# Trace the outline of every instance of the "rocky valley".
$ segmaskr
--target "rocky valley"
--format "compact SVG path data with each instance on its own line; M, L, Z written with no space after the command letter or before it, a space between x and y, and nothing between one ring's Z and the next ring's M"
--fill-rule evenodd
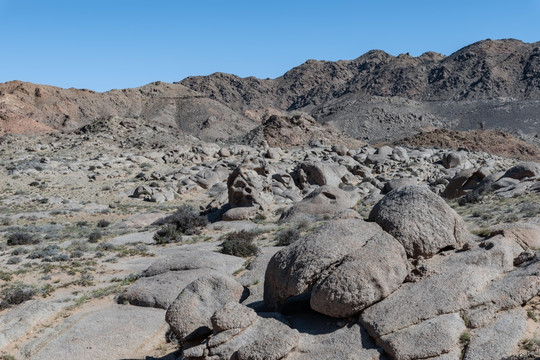
M534 359L540 357L540 117L540 45L511 40L485 40L446 56L430 52L417 57L372 51L352 61L325 62L311 60L276 79L240 78L222 73L188 78L173 84L157 82L138 88L104 92L58 88L15 81L0 85L0 359L7 359L421 359Z

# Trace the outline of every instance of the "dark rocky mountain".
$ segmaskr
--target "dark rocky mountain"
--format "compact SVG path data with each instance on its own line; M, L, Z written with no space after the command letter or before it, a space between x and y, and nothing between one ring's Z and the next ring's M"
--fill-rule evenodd
M275 79L240 78L234 75L216 73L208 76L190 77L174 84L157 82L135 89L113 90L102 94L87 90L63 89L15 81L0 85L0 132L33 132L57 130L73 130L99 119L114 116L137 118L163 126L170 126L205 140L215 141L241 138L268 119L269 115L295 111L306 113L319 122L358 139L371 143L391 141L434 128L459 130L498 129L516 134L527 140L540 143L540 43L523 43L517 39L479 41L447 56L428 51L417 58L404 53L396 57L379 50L370 51L356 59L333 62L310 60Z
M413 57L407 54L393 56L378 50L371 51L354 60L331 62L310 60L275 79L240 78L233 75L218 73L208 76L187 78L180 83L225 104L235 110L247 112L254 109L273 108L289 111L296 110L307 112L320 122L332 124L343 132L368 141L384 141L413 133L427 126L442 127L462 130L496 128L519 132L523 135L537 135L540 130L537 113L540 108L540 43L523 43L517 39L480 41L457 51L449 56L428 52L418 57Z

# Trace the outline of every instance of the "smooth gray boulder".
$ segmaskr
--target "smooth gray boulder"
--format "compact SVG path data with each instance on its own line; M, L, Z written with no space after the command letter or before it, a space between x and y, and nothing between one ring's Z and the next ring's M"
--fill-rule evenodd
M385 183L383 188L381 191L382 194L386 194L394 190L407 186L413 185L417 185L418 184L418 180L414 178L400 178L396 179L393 179Z
M44 339L39 339L35 346L27 346L24 351L30 358L38 360L61 359L118 359L141 358L161 344L168 327L164 320L164 310L114 304L100 310L83 313L70 318L63 323L52 329Z
M170 271L157 275L149 277L142 277L138 279L130 286L129 286L121 296L122 302L126 302L132 305L146 307L153 307L167 310L177 297L178 295L187 285L201 277L210 275L216 273L215 269L203 268L201 269L196 269L180 271Z
M407 186L392 191L376 204L370 213L369 220L377 223L386 231L392 235L403 245L408 256L413 257L423 256L428 257L433 255L446 248L460 248L468 239L468 233L464 222L458 214L441 198L426 187L420 186Z
M383 298L399 287L407 275L407 264L404 250L398 242L374 223L368 223L360 219L339 219L328 222L309 236L299 240L275 254L270 261L265 274L264 301L268 308L278 310L283 306L288 298L311 292L312 307L319 312L336 317L348 316L358 312L367 306Z
M244 259L211 251L193 249L189 244L177 250L175 254L156 261L143 272L141 277L125 290L121 297L122 301L138 306L162 308L166 310L173 302L184 288L192 282L201 277L216 274L231 274L243 265Z
M452 313L439 316L382 337L379 342L383 348L393 359L398 360L423 359L430 358L448 353L455 349L460 347L460 336L466 329L463 319L456 313Z
M312 289L310 304L312 309L329 316L338 318L351 316L389 295L402 284L408 273L406 254L400 243L391 236L386 234L380 234L368 240L364 246L345 257L340 265L325 278L318 281Z
M461 153L455 152L450 152L445 154L444 154L442 158L442 165L447 169L448 169L460 166L464 161L464 157Z
M230 302L225 304L222 308L217 310L211 317L212 328L214 332L219 332L236 329L244 329L254 324L257 319L257 315L254 310L236 302Z
M183 342L206 336L211 332L211 318L214 313L224 305L229 302L240 302L244 292L244 287L233 279L229 277L221 275L214 275L197 279L186 287L178 296L166 313L166 321L177 336Z
M168 271L176 271L191 270L205 268L213 269L218 272L225 273L233 272L241 266L245 260L234 256L218 253L214 251L210 251L205 249L199 250L194 246L187 245L178 249L174 254L162 259L157 260L141 274L146 277L162 274ZM172 252L169 249L168 253Z
M0 350L7 346L12 342L18 339L29 331L38 324L61 310L64 304L49 301L37 300L29 300L15 307L3 311L0 315Z
M304 217L317 219L332 218L340 212L355 206L359 198L358 194L345 191L333 186L326 185L317 188L300 201L284 211L279 220L290 221Z
M346 174L350 174L346 167L337 164L314 161L301 162L297 168L299 180L303 188L309 187L311 185L316 185L321 186L328 185L336 187L342 183L342 179Z
M501 359L513 354L518 348L519 342L525 335L527 329L527 325L525 311L521 308L517 308L509 311L500 313L492 323L481 329L475 330L471 333L471 339L468 345L463 360Z
M274 313L263 313L257 316L254 311L240 304L227 303L212 315L213 332L202 344L191 347L186 347L183 351L183 359L236 359L240 360L259 359L279 360L285 357L297 346L300 335L298 331L291 328L286 320L282 315Z
M383 336L422 322L440 315L458 312L479 305L481 300L481 294L487 290L492 283L506 273L511 274L513 267L513 257L520 255L521 247L514 242L504 238L500 237L466 251L460 252L453 252L449 255L445 256L438 255L425 261L422 265L426 274L417 281L405 283L397 290L388 297L364 310L361 316L361 321L371 335L375 337Z

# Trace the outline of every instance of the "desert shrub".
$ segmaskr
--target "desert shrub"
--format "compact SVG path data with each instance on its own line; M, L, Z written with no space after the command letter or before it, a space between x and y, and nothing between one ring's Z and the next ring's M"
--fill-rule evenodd
M3 217L1 221L1 225L6 226L10 226L14 224L14 219L10 217Z
M60 253L60 249L59 246L55 245L47 245L46 247L39 249L33 251L29 253L28 258L31 259L41 259L58 255Z
M224 241L220 245L221 249L220 250L221 253L235 256L244 257L248 257L256 255L259 251L258 247L253 243L256 233L243 230L238 232L232 232L226 235Z
M199 232L199 228L203 227L207 225L207 220L205 216L201 216L194 208L188 205L181 205L173 214L165 218L159 225L170 224L175 226L178 231L184 234L189 235L195 234Z
M166 224L154 234L153 239L157 245L158 244L176 243L182 241L182 232L178 230L176 226L171 224Z
M257 214L253 220L254 223L260 224L264 223L267 219L267 217L263 214Z
M104 228L108 227L111 223L109 221L102 219L103 220L99 220L97 224L97 227Z
M465 195L461 197L458 199L458 203L460 206L464 206L467 204L477 203L481 201L483 198L483 194L477 191L470 191Z
M32 286L19 281L10 284L2 289L0 292L0 297L1 301L0 304L0 308L5 308L11 306L20 304L32 298L36 295L36 289Z
M109 243L100 243L96 248L97 251L110 251L115 249L115 246L113 244Z
M37 244L41 241L40 240L37 236L24 232L14 232L9 235L7 239L7 245L11 246L20 245L28 245Z
M11 255L15 256L25 254L29 252L29 250L22 247L19 247L12 250Z
M300 237L300 232L295 228L290 228L288 229L282 230L278 232L276 236L277 246L287 246L293 243L299 239Z
M89 242L82 240L77 240L73 241L70 247L70 250L77 251L85 252L90 250L90 247Z
M93 231L95 232L90 233L88 237L88 241L91 243L96 243L103 237L102 233L98 231Z
M21 262L21 258L17 256L11 256L9 259L8 257L7 264L11 265L20 263Z
M71 260L71 258L68 254L64 253L59 253L53 256L45 257L44 257L42 261L47 262L63 262Z

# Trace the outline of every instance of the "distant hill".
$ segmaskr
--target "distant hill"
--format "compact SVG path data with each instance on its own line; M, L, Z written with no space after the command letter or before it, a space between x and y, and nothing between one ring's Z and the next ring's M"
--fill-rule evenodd
M174 84L157 82L135 89L114 90L102 93L86 90L64 89L15 81L0 85L0 132L34 132L58 130L73 130L98 119L113 116L136 118L166 126L176 127L188 134L208 140L240 139L268 119L269 114L296 112L307 113L320 123L325 124L360 140L370 142L391 141L435 128L459 130L497 129L513 133L538 144L540 129L540 43L524 43L516 39L479 41L448 56L430 52L415 57L405 54L394 56L378 50L371 51L356 59L333 62L310 60L275 79L240 78L234 75L218 73L207 76L190 77Z

